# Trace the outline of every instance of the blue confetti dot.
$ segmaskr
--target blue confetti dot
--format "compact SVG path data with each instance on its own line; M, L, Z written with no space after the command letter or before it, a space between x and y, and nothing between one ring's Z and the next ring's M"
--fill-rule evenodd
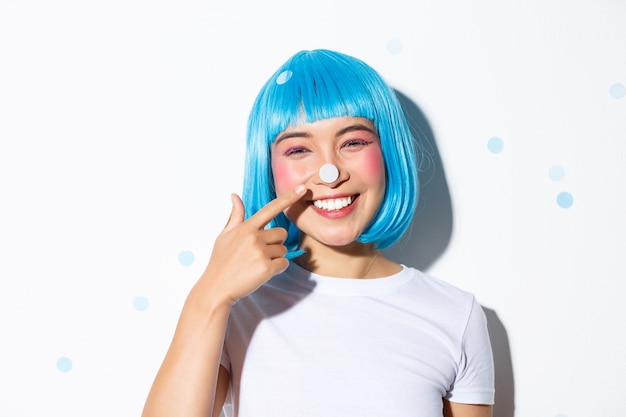
M403 46L401 41L397 39L393 39L388 42L387 47L388 52L393 55L398 55L402 52L402 48Z
M192 265L195 259L194 254L190 251L183 251L179 253L178 259L180 264L184 266L188 266Z
M609 91L611 96L616 99L621 99L625 97L626 95L626 88L623 84L619 83L614 83L616 84L611 85Z
M70 372L73 366L71 359L66 357L60 357L57 361L56 365L57 369L61 372L66 373Z
M143 296L137 296L133 301L133 306L135 310L140 311L144 311L148 309L149 305L149 300L147 297Z
M500 153L503 149L504 143L502 139L498 137L493 137L491 138L490 138L487 145L488 149L490 152L495 154Z
M557 195L557 199L556 200L558 205L563 208L570 208L573 204L574 200L572 195L570 193L566 192L562 192Z
M550 178L554 181L560 181L564 178L565 174L565 173L564 169L560 166L559 165L555 165L550 168L549 173Z
M292 77L293 73L291 70L286 70L279 74L276 80L277 85L281 85L287 82Z

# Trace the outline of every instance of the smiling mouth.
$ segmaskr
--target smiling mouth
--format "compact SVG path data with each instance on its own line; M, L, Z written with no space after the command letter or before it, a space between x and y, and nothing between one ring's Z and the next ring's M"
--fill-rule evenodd
M356 199L358 195L353 196L349 196L340 198L329 199L315 200L311 201L313 205L319 209L327 211L335 211L340 210L351 205Z

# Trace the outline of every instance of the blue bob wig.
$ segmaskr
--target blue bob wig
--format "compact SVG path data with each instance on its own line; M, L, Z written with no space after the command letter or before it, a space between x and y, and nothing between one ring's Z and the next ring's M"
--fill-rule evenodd
M248 122L247 147L242 198L246 211L246 219L276 197L271 166L271 146L277 136L286 128L323 119L346 116L366 118L372 122L379 135L386 173L386 188L382 203L372 221L357 240L363 243L372 243L378 249L384 249L394 244L405 232L411 223L418 199L418 171L416 155L416 145L398 98L393 90L374 69L362 61L341 53L322 49L298 52L283 64L261 89L252 107ZM289 232L285 244L288 249L288 259L298 256L303 252L299 247L299 230L282 212L267 227L284 227Z

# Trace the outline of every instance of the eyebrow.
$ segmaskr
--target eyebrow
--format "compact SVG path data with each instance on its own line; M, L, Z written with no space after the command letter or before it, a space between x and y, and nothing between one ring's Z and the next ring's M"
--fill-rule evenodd
M336 138L350 132L363 130L377 136L379 134L374 130L369 127L362 124L357 123L352 125L347 126L339 130L335 135ZM290 132L285 132L278 136L274 142L274 146L275 145L286 139L293 138L309 138L313 135L306 131L292 131Z

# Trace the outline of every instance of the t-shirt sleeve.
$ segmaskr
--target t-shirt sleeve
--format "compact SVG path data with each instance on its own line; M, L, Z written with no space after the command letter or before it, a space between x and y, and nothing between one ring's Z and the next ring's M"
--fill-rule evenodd
M457 376L453 385L446 396L447 399L453 402L468 404L494 404L495 391L494 384L495 379L493 357L488 330L486 316L479 303L474 298L462 340L461 353L458 364Z
M231 368L230 362L230 358L227 352L226 346L225 342L224 344L220 360L220 365L230 372L230 366Z

